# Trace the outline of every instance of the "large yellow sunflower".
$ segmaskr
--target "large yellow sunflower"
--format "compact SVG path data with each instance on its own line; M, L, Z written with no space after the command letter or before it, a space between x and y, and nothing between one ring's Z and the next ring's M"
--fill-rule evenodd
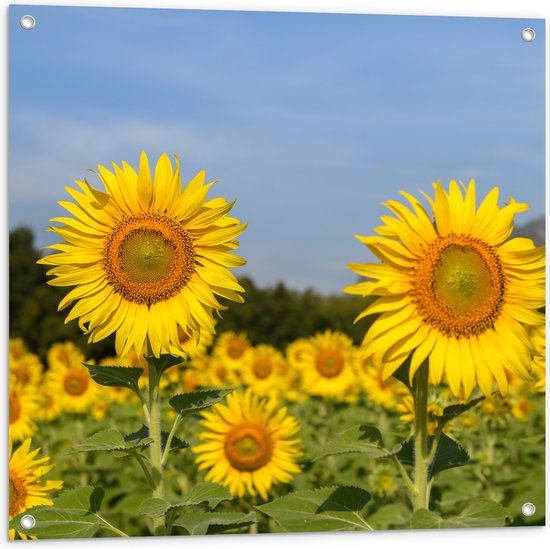
M54 277L49 283L56 286L74 287L59 304L60 310L75 303L65 322L78 318L80 327L89 335L89 342L96 342L116 332L116 352L120 357L133 349L141 356L148 342L155 357L179 347L178 327L199 340L201 332L214 332L213 311L223 309L216 296L240 302L243 289L228 268L243 265L245 261L231 253L237 246L236 238L247 226L226 215L234 205L221 198L206 200L206 196L213 183L205 184L205 172L201 171L182 189L177 157L174 171L167 155L161 155L152 176L146 154L142 152L138 174L124 161L121 167L113 163L114 173L101 166L97 168L106 192L96 189L86 182L76 182L81 191L65 188L74 201L59 202L74 217L58 217L51 220L64 225L50 229L67 242L48 246L59 252L44 257L38 262L54 267L47 272Z
M18 449L13 452L11 438L9 445L9 520L27 510L38 505L53 505L48 496L62 488L63 484L62 480L43 480L43 476L47 474L53 467L49 457L35 458L41 449L30 450L31 438L26 438ZM9 538L14 541L16 532L13 528L9 533ZM26 539L26 535L20 532L20 537Z
M533 345L527 336L526 327L544 323L544 316L537 311L544 303L545 252L543 247L536 248L531 240L524 238L508 239L512 231L514 215L529 208L513 200L501 209L498 205L499 188L492 189L477 208L476 203L476 187L473 179L467 187L451 181L448 193L439 182L434 184L435 198L425 195L431 207L431 213L413 196L403 192L411 207L390 200L385 204L396 216L382 216L384 224L376 229L378 236L358 237L383 263L348 265L353 271L371 279L344 289L349 293L379 297L358 316L380 315L367 332L363 344L384 362L384 377L388 377L411 355L411 377L426 359L428 364L431 383L439 384L444 374L453 393L467 400L477 385L486 396L491 394L495 380L501 393L506 394L508 385L505 373L507 369L523 378L529 378Z
M238 333L231 331L226 331L228 332L221 333L215 342L212 354L218 356L226 363L229 368L233 369L240 370L245 355L249 350L251 346L249 340L244 332Z
M290 482L295 474L299 473L300 469L296 462L302 452L298 447L300 441L296 435L299 429L298 422L292 417L286 415L286 408L278 408L274 401L264 397L257 397L248 389L245 393L234 392L227 396L227 404L217 404L209 411L203 412L201 422L203 429L197 436L203 443L191 449L197 454L196 461L200 470L209 469L205 479L226 485L233 495L241 497L246 493L253 496L257 494L266 501L273 484Z
M318 333L307 340L308 345L301 352L296 364L300 368L303 388L308 394L341 399L355 398L357 390L352 362L354 349L352 340L346 335L337 331L326 330L322 333Z

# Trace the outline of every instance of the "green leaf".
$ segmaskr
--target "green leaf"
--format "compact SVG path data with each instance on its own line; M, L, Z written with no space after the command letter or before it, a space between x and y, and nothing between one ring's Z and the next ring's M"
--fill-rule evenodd
M362 453L373 459L391 456L391 452L383 447L382 436L379 430L373 426L365 425L359 425L346 430L327 442L319 455L314 458L315 461L326 456L343 454L348 453Z
M91 378L99 385L111 387L125 387L139 394L138 381L144 371L142 368L129 367L123 366L102 366L83 364L88 368Z
M33 508L22 513L10 521L10 528L41 538L59 538L92 537L101 525L96 514L99 510L105 494L103 489L99 487L81 487L65 491L53 500L54 506L42 506ZM23 529L20 525L20 517L25 514L32 514L36 521L36 525L30 530Z
M394 377L399 381L405 385L412 393L413 390L412 385L410 382L410 367L411 357L410 355L392 375Z
M220 484L209 482L203 482L193 486L187 495L184 501L174 505L177 507L193 505L204 504L213 509L215 507L221 502L233 499L232 495L226 487Z
M231 512L212 512L208 513L202 512L191 512L182 514L174 521L174 525L185 529L189 534L196 535L215 534L227 530L248 526L258 521L257 520L254 512L245 513Z
M378 530L387 529L391 527L402 527L410 522L412 513L410 509L405 505L396 503L380 507L376 512L369 516L368 522L373 529Z
M142 441L149 438L149 430L147 426L143 425L140 429L135 432L123 437L126 442L138 441ZM171 441L170 452L190 447L189 446L189 443L178 438L179 437L174 436ZM165 447L169 436L169 433L165 431L161 431L161 448L163 452Z
M444 518L430 511L423 509L416 511L411 520L411 527L415 529L440 528L463 528L486 527L501 527L506 525L511 519L510 513L501 505L495 501L483 498L477 498L468 502L461 513L457 516Z
M130 440L125 440L123 436L119 431L112 429L106 429L93 435L81 443L74 446L70 453L74 453L96 451L130 451L140 448L144 448L150 445L152 441L150 437Z
M298 491L279 498L269 503L255 507L272 518L280 525L283 530L290 532L312 532L346 530L372 530L371 526L366 522L362 515L365 507L372 497L368 492L360 488L348 486L335 486L311 490Z
M70 538L92 538L99 528L99 522L95 516L93 520L87 520L84 518L75 516L64 510L57 510L51 507L43 508L36 507L28 510L10 521L10 528L14 528L18 531L41 539L56 538L54 539ZM30 514L35 518L36 522L35 526L29 530L22 528L19 521L21 516L26 514Z
M148 516L152 518L160 517L165 515L171 505L169 502L160 498L149 498L140 503L138 510L140 514Z
M156 371L159 377L163 372L171 367L184 363L187 359L185 357L169 354L161 354L159 359L152 355L145 356L150 368L152 366Z
M473 400L472 400L467 403L448 406L444 408L443 412L441 416L434 416L440 426L442 426L475 406L487 398L484 396L482 396Z
M443 433L441 433L435 455L429 466L428 477L430 479L438 473L444 470L465 465L470 463L470 458L465 449L461 447L458 443ZM401 449L397 455L398 459L403 463L414 465L414 441L410 439L402 443ZM428 449L430 451L434 442L434 436L428 437Z
M64 491L57 497L53 501L55 509L61 509L76 514L82 514L97 513L101 506L105 493L101 487L86 486Z
M173 408L180 414L184 416L197 413L214 405L220 402L230 393L236 389L232 388L230 389L216 389L204 390L187 393L178 394L172 397L169 402L172 408Z

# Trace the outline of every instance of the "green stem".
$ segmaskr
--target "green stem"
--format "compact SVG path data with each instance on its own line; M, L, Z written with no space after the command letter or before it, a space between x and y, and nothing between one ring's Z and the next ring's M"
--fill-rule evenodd
M115 533L121 537L130 537L124 532L114 526L101 516L97 514L94 515L98 518L99 518L102 523L103 526L108 529Z
M391 458L393 462L396 466L404 481L408 489L411 498L411 502L414 504L415 497L416 492L416 488L409 475L395 454L391 454Z
M168 512L166 520L166 524L165 535L170 536L172 531L173 524L175 517L176 513L176 509L175 508L171 508Z
M171 446L171 443L175 434L176 429L180 421L182 416L178 414L175 419L171 430L168 437L162 457L161 461L161 465L165 465L167 461Z
M414 396L415 414L415 453L414 476L414 482L416 490L414 504L414 509L428 509L428 466L429 462L427 429L428 423L428 363L425 361L419 368L415 376Z
M145 462L143 457L138 453L134 452L130 455L135 458L141 467L144 473L148 483L152 490L153 488L154 490L155 484L152 477L150 472Z
M159 377L153 364L149 364L149 413L150 417L149 426L149 435L153 439L150 447L151 475L154 485L152 496L155 498L164 499L163 466L162 461L161 417L161 407L160 396ZM164 533L164 516L153 518L153 535L161 535Z

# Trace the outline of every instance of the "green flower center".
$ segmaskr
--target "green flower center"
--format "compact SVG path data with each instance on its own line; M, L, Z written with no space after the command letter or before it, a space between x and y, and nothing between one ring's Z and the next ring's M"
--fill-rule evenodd
M411 278L413 286L412 299L424 321L448 336L459 338L477 335L492 327L500 313L504 299L505 289L505 277L500 259L494 248L479 239L466 235L451 234L436 239L420 258Z

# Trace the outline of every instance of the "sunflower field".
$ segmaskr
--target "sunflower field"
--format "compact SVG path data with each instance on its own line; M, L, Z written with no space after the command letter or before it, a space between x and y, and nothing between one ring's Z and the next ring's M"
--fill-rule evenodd
M246 224L228 214L234 204L222 198L206 198L211 187L203 171L182 187L177 157L174 166L164 154L152 171L144 152L137 171L127 164L98 170L102 191L81 180L77 190L67 187L72 201L61 201L69 216L52 219L52 229L63 241L36 262L47 266L48 284L40 289L59 298L57 314L79 335L57 340L10 338L9 433L10 539L113 537L544 525L545 405L545 251L527 238L511 236L516 215L528 207L512 199L500 207L497 187L478 203L475 184L435 184L426 206L404 191L406 203L391 200L375 236L357 236L379 262L348 265L362 280L346 289L346 308L301 332L292 315L272 319L282 332L263 328L245 312L259 300L232 272L246 262L235 253ZM223 319L241 307L229 330ZM534 505L535 513L521 512L526 501ZM28 514L34 518L31 526L21 519Z

